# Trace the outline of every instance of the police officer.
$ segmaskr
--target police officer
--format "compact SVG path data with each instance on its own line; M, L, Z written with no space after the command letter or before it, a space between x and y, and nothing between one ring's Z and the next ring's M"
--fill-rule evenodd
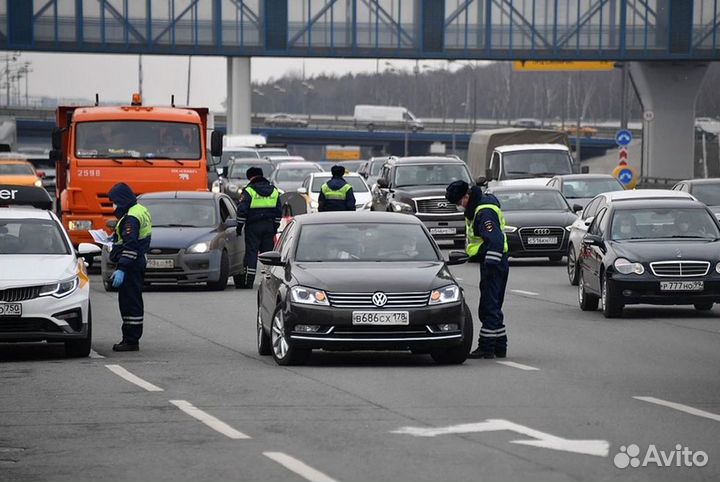
M459 180L452 183L446 188L446 197L449 202L460 205L465 208L466 227L466 251L469 256L478 258L481 264L479 316L482 326L479 337L478 348L469 354L470 358L504 358L507 354L507 337L502 308L509 272L507 239L504 231L505 223L498 199L493 195L483 193L480 186L469 186L467 182Z
M249 182L240 195L237 213L237 232L239 237L242 233L243 229L247 224L245 231L245 256L244 260L245 272L244 283L235 288L252 289L256 273L258 253L272 250L274 243L274 237L280 225L282 213L279 190L263 176L262 168L250 167L246 172L246 176Z
M346 169L340 165L336 165L331 168L332 178L321 186L318 202L318 211L356 211L356 202L352 187L343 177Z
M143 206L137 203L137 199L131 188L126 183L118 183L109 191L109 197L113 204L117 221L110 258L118 266L111 276L111 285L119 291L118 301L122 320L122 341L112 347L114 351L138 351L140 338L143 332L144 308L142 293L146 263L146 253L150 247L152 224L150 212Z

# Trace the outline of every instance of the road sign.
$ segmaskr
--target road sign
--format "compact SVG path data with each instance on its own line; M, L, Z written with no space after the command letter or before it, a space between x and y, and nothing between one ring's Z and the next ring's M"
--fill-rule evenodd
M513 70L518 71L605 71L613 70L614 66L614 62L610 61L513 61Z
M627 189L633 189L637 185L638 179L637 175L635 171L632 167L628 165L626 161L621 160L617 167L613 170L612 175L617 178L620 183Z
M628 157L628 152L626 148L625 147L621 147L619 151L619 160L622 161L627 161Z
M643 114L643 116L644 120L648 121L652 121L654 118L654 112L652 111L645 111Z
M628 129L617 130L615 137L616 142L619 146L623 147L627 146L631 143L632 139L632 134Z

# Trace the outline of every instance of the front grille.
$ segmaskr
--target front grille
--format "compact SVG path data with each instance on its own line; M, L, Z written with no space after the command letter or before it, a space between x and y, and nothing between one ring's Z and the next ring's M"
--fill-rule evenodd
M654 275L660 277L688 277L703 276L707 274L711 263L704 261L661 261L650 263L651 269Z
M31 318L9 317L0 317L0 333L29 333L33 332L54 333L62 332L61 328L53 323L49 320L44 318Z
M0 290L0 302L17 302L30 300L39 297L40 286L35 286L33 287L25 287L11 288L3 290Z
M526 227L519 229L520 238L524 249L528 251L537 250L547 250L558 249L561 247L566 231L563 227L544 227ZM557 238L557 242L552 244L530 244L528 239L532 237L542 238L553 237Z
M429 292L384 293L387 297L387 303L381 307L376 306L372 301L373 293L351 293L327 292L329 302L333 307L341 308L393 309L410 308L415 308L427 306L430 294Z
M444 215L451 214L458 214L459 212L456 206L452 203L448 202L445 198L437 197L438 198L417 199L415 202L417 206L417 212L424 214L440 214Z

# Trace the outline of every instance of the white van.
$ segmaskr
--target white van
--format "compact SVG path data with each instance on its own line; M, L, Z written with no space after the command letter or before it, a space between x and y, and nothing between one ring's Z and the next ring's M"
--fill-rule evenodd
M356 105L354 109L354 125L357 127L364 127L371 131L379 127L396 127L404 129L407 128L415 132L424 128L422 121L406 108L399 106Z

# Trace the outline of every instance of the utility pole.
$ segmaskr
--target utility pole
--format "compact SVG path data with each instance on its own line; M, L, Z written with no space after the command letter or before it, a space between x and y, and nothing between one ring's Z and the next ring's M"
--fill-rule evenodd
M628 78L629 74L628 65L625 61L622 65L621 74L621 98L620 109L621 107L620 128L623 129L627 129L628 123Z
M189 106L190 104L190 99L191 77L191 66L192 56L188 56L187 82L186 104L184 105Z
M143 82L142 61L142 55L139 55L138 60L138 93L139 93L141 100L143 97Z

